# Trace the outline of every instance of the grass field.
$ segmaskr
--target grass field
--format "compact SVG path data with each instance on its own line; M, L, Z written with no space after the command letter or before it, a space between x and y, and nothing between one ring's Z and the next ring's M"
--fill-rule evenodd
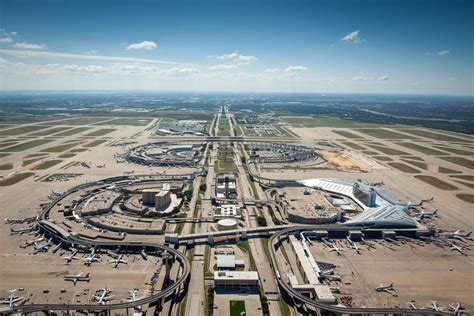
M229 302L230 306L230 316L239 316L246 315L245 302L246 301L231 301Z
M230 128L228 120L226 117L221 117L219 121L218 134L218 136L230 136Z
M466 142L471 142L468 140L444 134L435 133L430 131L417 129L401 129L399 130L410 134L411 134L437 140L444 141Z
M448 161L452 163L457 164L464 167L472 169L474 169L474 161L470 160L460 157L436 157L443 160Z
M417 175L414 177L437 188L444 190L455 190L458 188L457 187L453 185L443 181L437 178L432 176L421 175Z
M3 148L8 147L14 145L15 145L19 142L17 141L12 141L8 142L4 142L0 143L0 148Z
M6 157L7 156L11 154L9 153L0 153L0 158Z
M394 168L406 173L420 173L420 171L412 167L405 164L400 163L396 162L392 162L387 164Z
M46 157L36 157L38 158L34 158L23 160L22 165L22 166L26 166L38 161Z
M352 133L347 131L339 130L333 130L333 132L341 136L352 139L362 139L363 137L363 136Z
M28 125L24 126L17 127L10 129L0 130L0 136L12 136L19 135L36 131L50 127L51 126L37 125Z
M117 129L101 129L94 131L90 133L83 135L88 137L92 136L96 137L97 136L102 136L112 132L116 130Z
M427 147L414 143L395 143L398 145L420 152L424 154L431 155L446 155L446 153Z
M411 160L424 161L424 159L418 156L402 156L399 158L409 159Z
M408 153L395 149L387 147L375 145L369 144L366 145L381 152L388 155L409 155Z
M355 130L355 131L363 133L376 138L385 139L416 139L416 137L409 135L403 134L388 130L380 128L374 128L372 129L359 129Z
M468 203L474 203L474 195L470 194L458 194L455 196L462 200Z
M141 126L145 126L150 123L153 119L145 118L116 118L105 123L103 124L110 125L122 125ZM98 125L103 123L96 124L98 123L92 125Z
M26 150L51 142L51 140L41 139L36 139L38 140L34 140L23 143L18 144L7 148L1 149L2 152L17 152Z
M451 173L458 174L463 172L459 171L456 170L443 167L440 166L438 169L438 172L444 174L453 174Z
M335 128L358 127L375 127L379 125L367 123L363 123L350 120L346 120L336 117L318 117L296 116L282 116L281 118L289 124L297 127L300 126L311 128L318 127L331 127Z
M11 170L13 168L13 164L12 163L9 163L5 164L1 164L0 166L0 170L2 171L7 170Z
M50 160L43 162L31 169L34 170L42 170L47 169L62 162L62 160Z
M77 127L79 128L74 128L66 131L55 134L53 135L56 136L69 136L77 134L85 131L91 129L90 127Z
M474 181L474 175L451 175L450 177L459 179L464 180L470 181Z
M0 186L9 186L17 183L35 174L31 172L26 172L24 173L19 173L12 176L8 178L1 180L0 181Z
M347 146L353 149L360 150L364 150L365 148L355 143L350 142L346 141L343 141L342 143Z
M389 157L383 156L374 156L371 158L373 158L380 161L392 161L394 160Z
M108 140L101 139L97 139L99 140L95 140L89 143L84 145L83 147L94 147L99 145L107 141Z
M61 132L72 128L70 127L54 127L56 128L52 128L44 130L39 131L35 133L29 134L29 136L46 136Z
M429 169L428 168L427 164L423 162L419 161L413 161L405 159L400 159L403 161L406 163L407 163L422 169L425 170Z
M73 153L64 153L66 154L59 155L58 158L71 158L77 155Z
M439 149L443 150L447 152L459 155L473 155L474 153L474 152L451 147L448 147L435 145L434 147L438 148Z
M463 185L470 188L474 188L474 183L470 183L457 180L454 180L455 182Z
M113 119L113 117L75 117L77 118L68 119L55 122L54 122L50 124L59 125L76 125L74 126L83 125L88 125L100 122L107 121Z
M80 142L77 142L73 143L69 143L51 147L46 148L40 151L43 152L50 152L48 153L55 152L62 152L70 149L82 143Z

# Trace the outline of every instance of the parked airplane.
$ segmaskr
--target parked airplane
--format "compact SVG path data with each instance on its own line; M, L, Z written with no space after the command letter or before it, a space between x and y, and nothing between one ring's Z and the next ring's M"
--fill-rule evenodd
M464 232L459 230L457 230L453 232L449 232L441 233L442 236L445 236L449 238L458 239L462 241L467 243L467 240L473 240L472 236L471 238L472 231L468 232Z
M74 256L76 255L78 251L76 249L71 255L63 257L64 260L66 260L66 264L68 264L73 260L77 260L79 259Z
M451 306L453 305L449 304L449 308L452 310L454 315L456 316L460 316L465 313L468 313L460 303L456 303L456 306Z
M83 276L83 272L78 273L80 274L72 275L64 275L64 280L67 281L72 281L76 286L76 282L79 281L84 281L89 282L90 280L90 275L88 272L87 274Z
M13 290L8 290L9 296L8 294L8 298L2 301L2 304L8 304L10 308L15 306L17 302L21 301L23 298L24 297L19 297L13 294L17 290L15 289Z
M339 255L341 255L341 251L343 250L342 248L338 248L337 246L333 244L331 249L328 251L332 252L330 251L334 251Z
M417 309L417 308L414 301L410 301L412 302L409 302L410 307L413 309Z
M135 295L139 292L137 291L139 290L135 289L131 291L129 291L129 296L130 298L125 301L131 302L134 302L143 298L144 296L137 298L137 295Z
M381 283L380 286L374 289L378 292L386 292L390 294L392 294L391 291L394 291L393 284L394 283L391 283L387 285L385 285Z
M114 296L109 294L112 292L112 291L106 288L102 288L101 290L100 288L100 294L96 295L93 296L93 297L98 303L99 304L105 305L105 303L113 298Z
M85 265L89 266L94 262L100 262L100 256L94 253L93 253L89 256L84 258L83 260Z
M117 258L115 259L111 259L110 258L109 263L113 263L114 264L114 268L118 268L118 265L121 263L127 264L127 261L123 260L123 255L121 255Z
M35 254L39 252L47 252L48 250L51 245L52 238L50 238L47 242L42 245L38 246L34 246L34 251L33 253Z
M34 240L29 240L25 241L25 247L32 246L32 245L36 245L37 241L38 242L44 241L44 237L39 238Z
M440 312L445 308L443 307L438 306L437 301L432 301L430 306L429 307L433 310L437 312Z
M349 243L350 246L359 254L360 254L360 250L355 242L351 240L351 239L348 235L346 238Z
M11 230L10 234L18 234L23 235L21 234L31 232L36 229L36 225L34 225L32 226L23 227L17 228L11 228Z
M417 215L419 219L431 218L435 216L437 216L438 211L437 209L432 212L426 212L425 210L421 210Z
M464 254L464 248L466 247L459 246L455 244L451 244L451 248L449 248L453 251L457 251L461 254Z

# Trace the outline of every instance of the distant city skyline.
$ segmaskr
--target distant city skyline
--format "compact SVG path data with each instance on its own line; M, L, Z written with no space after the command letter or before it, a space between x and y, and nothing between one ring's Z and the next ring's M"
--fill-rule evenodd
M199 1L62 1L0 0L0 90L113 90L255 92L419 94L474 95L473 35L474 6L472 1L457 0L381 1Z

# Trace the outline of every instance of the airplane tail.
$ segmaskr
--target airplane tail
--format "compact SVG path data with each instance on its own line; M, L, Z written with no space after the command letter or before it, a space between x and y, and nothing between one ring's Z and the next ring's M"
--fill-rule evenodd
M467 236L465 237L470 237L470 236L472 233L472 231L471 231L465 235Z
M393 287L393 283L390 283L389 286L392 287Z

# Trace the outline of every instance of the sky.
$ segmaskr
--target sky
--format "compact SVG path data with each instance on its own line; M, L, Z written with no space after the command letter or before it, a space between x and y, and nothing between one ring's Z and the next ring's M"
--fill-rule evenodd
M473 95L474 1L442 0L344 0L233 1L227 0L204 1L82 0L0 0L0 90L110 90L258 92L359 93Z

